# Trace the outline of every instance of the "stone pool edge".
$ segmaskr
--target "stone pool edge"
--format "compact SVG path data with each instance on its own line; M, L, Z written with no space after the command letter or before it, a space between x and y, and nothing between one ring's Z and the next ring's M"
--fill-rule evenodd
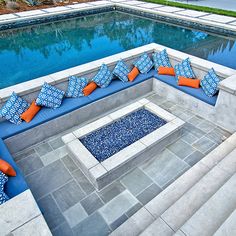
M96 188L100 190L109 184L117 178L128 172L138 164L150 158L163 150L166 146L170 144L181 136L182 132L181 128L182 128L185 122L146 99L141 99L110 114L84 126L62 137L62 139L66 146L69 152L78 162L85 175L89 178ZM107 125L141 108L144 108L155 114L166 121L166 124L140 139L102 162L99 162L86 148L78 139Z
M141 15L145 16L145 13L151 15L159 16L159 20L163 20L167 22L171 23L182 24L186 27L190 23L193 23L188 27L204 26L208 26L210 31L212 30L221 29L223 34L224 30L229 34L230 33L236 35L236 18L214 14L179 8L161 5L160 4L150 3L139 1L110 0L109 0L98 1L85 3L73 4L65 6L59 6L55 7L29 11L13 13L8 14L0 15L0 29L16 28L19 22L19 27L21 27L23 22L25 25L30 24L34 24L41 19L45 18L53 20L66 19L66 18L75 17L77 13L86 15L88 12L95 11L94 13L104 10L124 10L125 12L130 11L131 14L133 10L134 11L139 11ZM188 22L188 24L183 23Z

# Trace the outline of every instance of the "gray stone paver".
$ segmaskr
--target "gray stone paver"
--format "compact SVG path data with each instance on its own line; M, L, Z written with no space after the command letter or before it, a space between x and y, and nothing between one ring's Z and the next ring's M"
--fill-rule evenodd
M191 166L192 166L202 159L204 156L204 154L198 151L195 151L195 152L191 154L183 160L186 162Z
M36 152L41 156L42 156L49 152L53 150L51 146L47 143L43 143L41 144L36 147L35 148Z
M204 16L209 14L209 13L197 11L191 10L185 10L183 11L178 12L175 14L178 14L191 17L199 17Z
M104 205L100 198L99 198L98 194L94 192L94 193L91 194L85 198L81 201L81 204L89 216L91 214L95 211L100 208Z
M62 161L66 167L70 172L72 172L78 169L78 166L77 166L69 155L67 155L63 157L62 160Z
M144 189L149 186L152 182L152 180L142 171L138 168L136 169L130 173L128 173L125 177L121 179L121 183L134 195L136 196L138 194Z
M137 204L138 200L127 190L126 190L120 194L109 202L106 205L99 209L99 212L103 217L108 224L111 224L121 216L127 212L130 208L136 204Z
M70 181L72 178L69 172L63 165L59 160L45 167L40 169L32 174L27 176L26 178L26 182L27 182L35 198L38 199L48 194L63 185Z
M49 195L44 197L38 201L37 202L42 213L48 225L51 230L65 222L65 219L62 213L59 209L57 205L53 199L51 195Z
M61 137L57 137L59 138L53 139L50 141L49 140L49 144L54 150L59 148L60 147L64 146L64 142L62 141Z
M212 141L208 138L204 136L205 137L203 137L197 141L198 142L193 143L193 147L194 147L199 150L203 153L207 153L210 150L216 146L216 143Z
M172 143L169 147L168 145L168 149L180 158L183 159L195 151L193 147L180 139L181 140L179 140L173 144Z
M217 22L221 23L225 23L225 24L235 21L235 18L233 17L226 16L220 15L222 16L214 14L210 14L210 15L199 17L202 19L204 19Z
M85 195L81 188L77 184L75 181L71 181L59 189L53 192L53 196L57 203L59 207L63 212L77 203L82 199L86 196Z
M101 215L97 212L87 218L75 227L73 229L74 235L88 236L99 235L108 235L111 231Z
M85 219L86 219L88 215L85 210L81 205L82 204L78 203L76 204L65 211L63 214L65 217L67 221L71 228L73 228L74 227Z
M37 153L34 153L28 156L28 157L21 160L17 162L17 164L25 176L26 176L34 172L35 171L39 170L40 168L44 167L43 163L39 157Z
M94 235L95 230L103 235L107 235L143 207L142 206L153 198L185 172L189 168L202 159L204 155L201 151L206 144L199 145L204 138L210 140L209 143L220 143L230 134L211 123L195 115L191 112L175 104L164 99L156 94L152 94L148 99L158 105L169 111L182 119L187 121L182 138L175 143L169 146L165 151L114 182L100 191L97 191L79 168L77 163L64 148L60 139L64 134L58 135L35 146L14 155L14 157L25 175L28 183L53 234L54 235L72 235L72 230L75 235ZM53 154L62 154L59 159L54 157ZM75 213L82 208L81 215ZM36 161L43 159L44 162Z
M154 184L152 184L144 190L138 195L137 194L137 199L144 205L152 199L162 191L162 189L157 185L153 183Z

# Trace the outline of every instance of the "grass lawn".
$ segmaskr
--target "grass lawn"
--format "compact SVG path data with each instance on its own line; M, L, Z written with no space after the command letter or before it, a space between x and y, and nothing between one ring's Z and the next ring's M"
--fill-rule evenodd
M143 1L150 2L160 4L171 6L173 6L188 9L201 11L206 12L218 14L223 15L236 17L236 13L235 11L231 11L225 10L214 8L209 7L199 6L183 3L176 2L172 2L165 0L145 0Z

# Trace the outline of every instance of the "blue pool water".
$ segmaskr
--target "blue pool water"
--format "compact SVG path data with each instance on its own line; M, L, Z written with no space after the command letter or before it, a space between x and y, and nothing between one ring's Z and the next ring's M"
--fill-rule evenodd
M138 140L162 126L167 123L166 121L145 109L141 109L122 118L117 121L87 135L80 140L83 144L93 155L99 162L101 162L133 143Z
M236 45L235 40L233 40L175 26L157 22L124 13L112 12L71 19L63 21L5 31L0 31L0 89L6 87L75 66L130 49L150 43L155 42L224 65L236 69Z

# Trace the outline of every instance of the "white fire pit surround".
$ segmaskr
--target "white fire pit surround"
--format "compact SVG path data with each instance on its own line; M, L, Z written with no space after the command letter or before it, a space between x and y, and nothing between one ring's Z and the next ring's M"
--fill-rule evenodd
M178 139L182 134L182 128L185 122L158 106L146 99L142 99L97 120L82 127L62 137L63 142L65 143L70 153L82 170L94 185L97 189L101 189L133 168L145 160L149 159L161 152L164 148ZM80 139L92 132L106 126L131 113L142 108L145 109L165 120L167 123L154 131L135 142L100 163L88 150L81 142Z

